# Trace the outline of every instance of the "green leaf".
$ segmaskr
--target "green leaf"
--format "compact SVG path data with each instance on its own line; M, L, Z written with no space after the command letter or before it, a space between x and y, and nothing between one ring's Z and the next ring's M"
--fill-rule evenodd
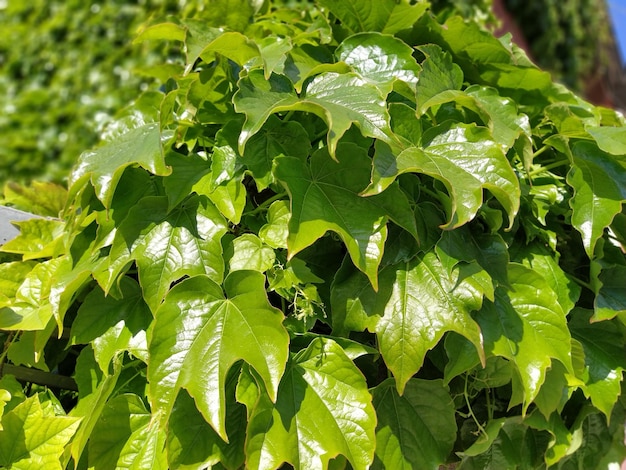
M598 146L602 151L615 155L620 156L626 155L626 136L623 127L604 127L593 127L587 128L587 132L595 139Z
M5 243L1 246L0 250L4 252L11 253L22 254L24 260L53 257L58 255L63 248L61 236L64 231L64 223L58 220L37 218L12 223L20 230L20 234L15 238Z
M410 147L395 156L391 153L377 152L374 158L374 166L372 174L372 182L364 194L376 194L385 188L401 174L409 172L426 174L441 181L445 186L452 199L447 228L456 228L471 220L476 214L483 202L483 189L488 189L496 198L507 212L511 225L519 207L520 189L518 179L498 144L492 140L487 129L470 125L446 123L431 129L424 135L421 147Z
M70 192L75 193L86 179L90 180L94 187L97 196L106 208L110 208L114 191L125 169L132 165L138 165L156 175L165 176L171 174L171 169L165 165L162 143L171 137L171 132L161 132L157 123L149 123L131 130L112 141L97 149L85 152L79 157L78 163L73 170L69 179Z
M35 262L12 262L8 263L0 263L0 306L14 296L26 277L35 265Z
M242 405L234 401L234 392L239 370L233 369L237 373L231 373L226 385L227 390L226 413L226 430L229 437L229 444L223 441L206 421L198 410L192 398L186 392L181 391L174 405L168 425L166 444L170 468L200 468L204 465L213 465L219 462L227 468L235 470L241 467L245 457L243 452L244 448L246 420L246 410Z
M567 176L567 182L575 191L574 197L569 201L572 209L572 225L581 233L585 250L590 258L593 256L595 245L606 227L610 225L613 219L622 209L622 204L626 199L626 166L614 157L600 150L593 144L589 142L575 142L571 148L574 162Z
M291 157L281 157L276 160L275 177L283 183L290 195L292 215L289 224L288 244L290 257L312 244L330 230L338 234L346 246L355 265L366 274L375 288L377 284L377 269L380 262L387 233L386 223L389 218L416 237L415 220L406 197L396 185L382 193L371 197L362 197L358 194L365 188L369 179L370 160L365 151L352 144L341 144L337 150L338 161L331 160L326 149L316 152L311 158L308 167L302 160Z
M149 346L150 353L148 370L149 394L153 409L161 412L163 421L167 420L179 389L185 387L194 400L205 418L223 439L227 439L225 427L225 397L224 386L228 370L237 360L242 359L252 366L262 377L272 399L276 398L276 391L286 363L288 351L288 336L282 325L282 314L268 303L264 285L265 277L260 273L253 271L235 271L227 277L224 284L225 296L220 286L206 276L197 276L181 282L171 290L157 314Z
M626 289L623 288L626 284L626 266L622 265L614 265L603 269L597 278L600 284L594 300L594 313L592 321L599 321L613 318L618 315L626 314Z
M421 69L412 55L413 50L404 42L392 36L373 33L362 33L351 36L342 42L335 53L338 59L348 64L367 81L376 85L385 96L391 91L396 80L402 81L415 90L418 74Z
M61 470L60 458L66 445L74 434L80 422L80 419L64 416L55 416L54 411L40 402L39 395L33 395L2 416L2 428L0 432L0 465L6 468L44 468L54 470Z
M50 182L42 182L34 181L28 186L23 186L13 182L9 182L4 186L3 204L8 204L20 210L43 216L54 217L58 217L65 205L67 197L67 190L61 185Z
M287 242L289 230L288 225L291 215L289 207L289 201L283 200L272 202L267 212L267 224L263 225L259 230L259 238L266 244L274 248L287 248Z
M234 253L230 260L230 272L241 270L254 270L262 273L274 266L275 256L274 250L270 247L264 244L260 238L253 234L245 234L233 239L233 245Z
M258 46L252 41L245 36L238 32L224 32L218 36L203 48L198 55L207 63L211 63L215 54L220 54L232 60L239 65L244 65L252 59L259 56L260 52ZM215 11L212 7L211 10Z
M463 73L460 67L452 61L451 56L443 51L439 46L432 44L422 46L418 49L425 54L426 58L421 65L422 69L419 75L419 79L416 90L417 115L422 116L430 106L429 102L434 99L440 94L447 91L453 91L461 89L463 82Z
M374 31L393 34L403 29L410 28L417 19L424 14L428 4L420 2L416 5L411 5L405 0L398 2L394 0L380 0L375 2L364 0L320 0L320 4L328 9L348 28L356 33Z
M376 458L372 468L404 469L429 468L436 468L446 462L456 439L456 424L452 399L440 380L429 381L418 379L409 380L402 396L398 395L393 380L388 379L373 389L373 401L378 420L376 436Z
M246 447L247 465L252 469L278 468L283 461L296 467L314 470L328 468L329 460L340 455L345 456L354 468L366 468L371 464L374 454L376 417L364 377L340 347L331 340L319 338L311 343L307 349L293 356L289 363L279 386L277 399L273 404L266 394L261 392L249 418Z
M168 211L170 211L185 199L193 189L195 184L211 169L209 162L198 154L184 155L175 152L167 153L166 162L172 170L171 174L163 180L163 185L168 197Z
M104 409L98 422L95 427L89 442L89 463L96 469L103 469L116 468L128 470L166 470L167 466L164 448L165 437L153 419L139 396L132 394L122 394L110 400Z
M450 275L432 251L418 256L409 261L385 267L379 273L379 291L377 295L359 274L346 275L343 269L335 280L331 297L333 327L338 333L346 329L360 331L366 328L377 334L379 349L388 368L394 375L398 392L402 394L406 383L422 366L426 353L436 345L447 331L453 331L469 339L483 360L481 331L470 315L481 307L483 293L481 287L471 278L462 279Z
M622 334L618 325L615 321L607 320L590 324L591 312L578 308L572 312L569 325L572 336L582 344L585 356L585 367L582 378L585 383L582 389L586 396L590 398L594 406L608 417L610 417L612 409L620 394L620 389L623 378L623 372L626 368L626 356L623 344Z
M105 296L103 291L97 287L86 296L78 311L77 316L73 323L71 333L71 344L85 344L92 342L96 360L102 371L107 371L111 361L119 352L128 351L135 356L146 360L147 352L146 331L152 320L152 316L148 307L143 299L141 289L137 282L126 276L119 280L121 297Z
M258 132L271 114L282 111L303 111L315 114L324 119L328 126L328 145L330 153L334 155L338 141L354 122L358 125L363 135L386 140L390 140L389 118L383 98L376 87L366 82L354 73L337 74L328 72L319 74L308 84L303 97L297 97L293 84L284 76L274 74L266 80L261 71L254 70L238 82L239 88L233 98L236 112L246 114L246 120L239 138L239 152L243 155L246 142Z
M181 204L171 212L167 212L168 202L166 197L148 197L141 200L131 211L118 230L111 252L115 259L122 256L128 250L130 259L135 259L139 270L139 278L146 302L154 313L169 288L171 283L185 276L205 274L217 282L221 282L224 270L220 240L227 229L225 221L213 205L202 197L192 197Z
M540 274L524 266L511 263L509 267L509 279L512 290L496 289L495 303L486 303L478 314L477 319L483 334L486 353L501 356L515 362L523 388L524 409L525 411L537 395L545 379L546 369L550 366L552 359L558 359L572 374L572 365L570 351L570 336L564 312L556 299L556 295Z

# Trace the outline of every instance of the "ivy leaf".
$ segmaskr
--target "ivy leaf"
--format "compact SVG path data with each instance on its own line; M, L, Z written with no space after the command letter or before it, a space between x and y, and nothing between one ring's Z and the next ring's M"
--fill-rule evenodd
M28 220L13 222L20 232L18 236L2 245L1 251L9 253L21 254L24 260L55 257L60 253L63 248L63 241L61 236L64 232L65 226L64 222L58 220L38 218L34 218Z
M67 198L67 190L61 185L50 182L42 182L34 181L28 186L23 186L13 182L7 182L3 190L3 204L8 204L17 209L42 216L54 217L58 217L65 205Z
M398 395L393 380L388 379L373 389L373 401L378 420L376 435L376 456L372 468L401 469L436 468L446 462L455 442L457 429L452 401L441 380L430 380L412 379L408 381L402 396Z
M93 185L97 196L106 208L110 207L116 186L126 168L133 165L138 165L156 175L165 176L171 174L171 169L165 165L162 143L171 137L171 131L161 132L157 123L149 123L131 130L112 141L97 149L85 152L80 156L77 164L70 175L69 180L70 194L74 193L81 188L77 187L88 178Z
M206 274L217 282L221 282L224 270L220 240L227 228L224 219L214 206L204 198L195 196L184 202L171 212L167 212L168 202L166 197L148 197L143 199L130 211L128 216L120 226L111 251L115 258L129 249L131 259L136 259L139 272L139 278L146 302L154 312L161 302L171 283L186 275Z
M545 379L546 369L550 366L552 359L558 360L573 374L570 347L571 340L566 320L565 313L556 299L556 295L540 274L521 265L512 263L509 267L509 280L512 290L496 289L495 303L486 303L478 314L477 319L484 335L485 352L504 357L515 363L523 388L524 412L537 395Z
M362 197L358 194L368 184L370 169L370 159L364 150L352 144L341 144L338 148L338 161L331 160L326 149L316 152L311 158L308 167L302 160L291 157L281 157L276 160L275 176L286 188L290 195L292 215L289 224L288 246L290 258L312 244L330 230L336 232L345 244L355 265L366 274L376 289L377 269L381 259L387 232L386 223L389 218L416 237L415 219L405 195L397 186L390 187L386 192L370 197Z
M586 396L591 398L592 404L609 418L614 405L620 394L621 383L623 378L623 372L626 368L626 359L620 327L614 321L608 320L590 323L591 312L578 308L572 312L569 325L572 336L582 344L585 356L585 367L582 378L585 384L582 388Z
M164 451L164 435L156 424L139 396L132 394L123 394L117 396L109 401L104 409L98 422L95 427L89 442L88 452L90 465L96 468L115 468L131 470L165 470L167 466Z
M441 181L445 186L452 199L447 229L459 227L473 218L483 202L483 189L488 189L502 205L508 214L511 225L519 207L520 189L518 180L500 146L492 140L487 129L470 125L445 123L429 130L423 137L422 147L410 147L403 151L396 157L391 152L377 152L374 158L374 167L372 173L372 182L363 194L375 194L385 189L398 175L409 172L426 174Z
M276 402L272 403L264 392L258 393L258 400L252 409L247 432L246 452L248 468L278 468L282 462L290 463L296 468L319 470L328 468L329 460L340 455L345 456L354 468L366 468L371 464L374 454L376 417L364 377L344 352L340 346L330 339L316 338L307 348L292 357L279 386Z
M413 51L406 43L392 36L373 33L361 33L349 37L341 43L335 53L339 61L343 61L349 65L365 79L378 87L385 97L392 89L395 81L399 80L405 83L415 90L418 74L421 69L412 55Z
M235 110L246 115L246 120L239 138L239 153L243 155L246 143L252 136L258 132L271 114L282 111L292 110L310 112L324 119L328 126L328 145L330 154L334 155L338 141L353 123L357 124L364 136L390 140L389 118L384 100L377 88L366 82L354 73L341 74L328 72L319 74L308 85L303 97L298 97L290 80L284 76L273 74L267 81L261 71L254 70L239 81L239 88L233 98Z
M102 371L107 371L111 361L120 351L128 351L135 356L146 360L147 353L146 331L152 320L152 316L148 307L144 301L141 289L138 283L125 275L119 282L121 297L117 298L106 296L102 290L97 287L87 295L79 309L71 331L71 344L86 344L92 342L96 360Z
M270 247L265 245L261 239L253 234L245 234L238 237L233 240L233 255L230 259L230 271L243 270L255 270L263 273L269 269L274 265L275 257L275 251Z
M410 28L427 9L427 5L421 2L416 5L410 5L408 1L382 0L375 2L363 0L320 0L320 4L330 10L335 16L341 20L342 24L354 32L378 31L393 34L403 29Z
M599 321L613 318L616 316L626 314L626 291L624 287L626 284L626 266L622 265L613 265L609 267L603 268L598 276L598 284L600 284L594 300L594 315L591 321Z
M65 445L70 441L80 423L80 419L64 416L56 416L51 408L41 403L39 394L30 397L2 416L2 429L0 429L0 465L5 468L44 468L53 470L62 468L60 461Z
M310 154L311 146L307 132L297 121L284 122L274 116L270 116L264 126L247 143L242 161L253 176L259 193L275 181L271 172L274 159L281 155L304 158Z
M600 127L587 128L587 132L595 139L598 146L602 151L615 155L620 156L626 155L626 138L623 127L615 127L604 126Z
M266 244L274 248L287 248L288 229L288 225L291 215L289 207L289 201L283 200L272 202L267 212L267 224L263 225L259 230L259 238Z
M610 225L613 219L622 209L622 204L626 199L626 166L614 157L600 150L593 144L589 142L576 142L571 147L573 158L573 164L567 176L567 182L575 191L574 197L570 199L570 205L572 209L572 225L581 233L585 250L590 258L593 256L595 245L606 227Z
M446 53L438 45L430 44L419 48L427 57L421 64L422 70L419 75L419 79L416 90L417 113L421 116L431 106L429 102L442 93L448 91L460 90L463 83L463 73L460 67L452 61L450 54Z
M418 255L410 261L384 267L379 274L380 289L377 295L358 273L347 275L344 267L333 283L332 298L333 330L344 331L348 328L356 332L365 329L376 332L380 351L388 368L393 372L398 392L402 394L406 383L421 367L427 352L435 346L447 331L454 331L470 340L484 362L481 331L471 316L471 312L480 308L483 294L482 287L470 278L463 279L450 275L433 252Z
M239 370L233 369L236 373L231 373L226 385L229 399L226 403L226 427L229 438L228 444L222 440L205 420L197 408L192 398L185 392L181 391L176 400L168 425L166 444L169 464L170 468L205 468L202 466L220 463L226 468L235 470L241 467L245 457L243 451L245 438L246 416L246 410L242 405L234 401L234 392Z
M149 394L153 409L161 411L163 421L167 420L179 390L183 387L187 389L205 418L224 440L228 439L225 428L225 380L229 369L237 360L242 359L254 367L268 388L271 399L275 399L279 380L282 375L288 354L288 335L282 324L282 314L268 303L265 288L265 277L261 273L253 271L235 271L226 278L224 285L226 296L218 284L206 276L196 276L182 282L173 288L156 314L156 318L149 346L149 364L148 368Z

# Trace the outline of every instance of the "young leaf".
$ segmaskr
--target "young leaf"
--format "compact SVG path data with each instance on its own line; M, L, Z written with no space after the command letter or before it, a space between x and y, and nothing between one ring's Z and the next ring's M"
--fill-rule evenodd
M39 395L34 395L23 402L2 416L2 428L0 432L0 465L6 468L44 468L54 470L62 470L60 459L65 446L71 439L80 423L80 419L64 416L56 416L50 408L42 405Z
M409 380L402 396L398 396L393 379L388 379L373 389L373 401L378 419L376 438L376 455L372 469L395 469L437 468L446 462L456 439L456 423L450 396L440 380L429 381L418 379Z
M289 362L278 389L277 399L273 404L266 394L261 392L251 412L247 433L246 452L248 457L247 464L251 469L276 469L284 461L297 468L317 470L327 469L329 460L339 455L345 456L355 468L367 468L372 462L375 445L375 414L364 378L360 372L337 344L329 339L318 338L311 343L307 349L296 354Z
M103 146L91 151L84 152L80 157L77 165L73 170L69 179L70 192L74 193L81 188L77 187L88 178L93 185L97 196L106 208L110 207L115 189L126 167L133 165L138 165L156 175L167 176L172 170L165 164L162 146L162 142L171 137L171 132L161 132L157 123L149 123L131 130Z
M225 380L229 369L237 360L242 359L252 366L262 378L269 392L271 399L275 400L278 383L283 373L288 353L288 335L282 324L282 314L268 303L264 284L266 279L261 273L254 271L235 271L226 278L224 286L226 297L220 286L206 276L198 276L185 280L172 289L157 312L149 346L149 362L148 369L149 395L153 409L161 412L163 422L167 421L179 390L184 387L195 400L199 410L223 440L228 439L225 427Z

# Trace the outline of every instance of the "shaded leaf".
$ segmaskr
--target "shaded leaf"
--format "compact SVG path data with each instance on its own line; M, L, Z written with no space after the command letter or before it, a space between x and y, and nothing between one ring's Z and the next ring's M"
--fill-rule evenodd
M436 468L446 462L456 439L456 424L451 397L440 380L429 381L418 379L409 380L402 396L398 395L393 380L388 379L373 389L373 401L378 420L376 435L376 457L372 468L415 469Z
M283 461L292 464L296 468L327 469L329 460L339 455L345 456L355 468L367 468L372 462L375 445L375 413L364 377L338 345L330 339L318 338L311 343L307 349L296 354L289 362L278 389L278 395L274 405L263 391L257 392L258 400L252 409L247 432L246 450L249 468L277 469Z

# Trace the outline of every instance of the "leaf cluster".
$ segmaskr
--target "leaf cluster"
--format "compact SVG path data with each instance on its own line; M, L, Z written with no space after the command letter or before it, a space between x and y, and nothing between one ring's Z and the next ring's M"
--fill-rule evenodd
M187 19L154 24L139 34L138 41L175 41L185 53L184 68L164 67L165 88L142 96L100 147L84 152L69 176L69 188L48 187L59 202L48 217L20 223L21 235L2 247L6 262L0 264L0 327L6 343L1 362L16 369L31 368L73 376L77 391L53 392L31 383L26 392L9 374L1 379L0 465L9 467L56 459L59 468L340 468L434 468L453 462L460 468L604 468L624 459L626 291L626 122L618 112L590 105L537 69L508 38L497 39L474 22L450 15L442 25L423 1L319 0L310 8L289 9L270 2L215 0L212 22ZM39 190L13 186L5 201L33 211Z

